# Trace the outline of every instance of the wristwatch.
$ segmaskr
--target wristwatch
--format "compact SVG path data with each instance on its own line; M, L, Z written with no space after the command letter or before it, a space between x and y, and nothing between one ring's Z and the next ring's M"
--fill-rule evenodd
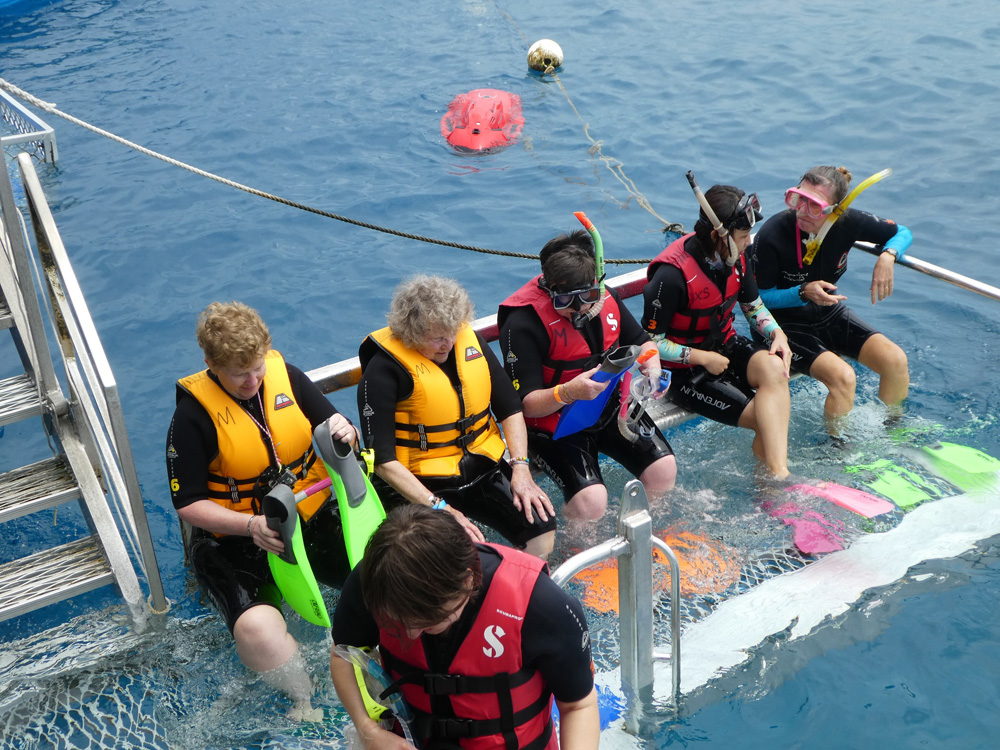
M894 262L898 257L898 251L894 248L890 248L886 247L888 248L884 248L882 252L890 254L893 258Z

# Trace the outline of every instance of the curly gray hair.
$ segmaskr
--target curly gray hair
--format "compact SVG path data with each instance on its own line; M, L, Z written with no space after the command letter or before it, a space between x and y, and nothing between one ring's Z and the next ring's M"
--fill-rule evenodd
M388 325L393 334L407 347L414 348L423 344L428 335L456 334L461 327L472 320L474 307L465 289L455 280L443 277L420 274L401 282L395 290L387 318Z

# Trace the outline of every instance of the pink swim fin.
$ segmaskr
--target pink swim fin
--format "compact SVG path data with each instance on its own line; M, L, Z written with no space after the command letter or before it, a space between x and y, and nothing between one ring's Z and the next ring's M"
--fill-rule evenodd
M785 488L785 492L800 492L823 498L832 502L865 518L874 518L884 514L893 512L896 508L891 502L860 490L825 481L815 485L799 484Z

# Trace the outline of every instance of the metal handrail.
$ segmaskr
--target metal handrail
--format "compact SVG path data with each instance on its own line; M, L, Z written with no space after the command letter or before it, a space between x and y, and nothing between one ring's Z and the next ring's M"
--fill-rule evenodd
M676 555L666 543L653 535L648 503L642 483L638 480L630 480L624 488L618 519L618 535L569 558L552 573L551 578L562 587L585 568L609 559L618 559L619 622L622 682L623 691L634 702L625 719L630 731L638 732L642 705L651 701L653 688L653 659L670 660L672 664L672 696L676 706L680 700L680 570ZM670 568L671 626L671 651L670 655L655 651L653 640L653 546L664 552Z
M87 305L44 195L30 156L22 153L17 158L35 229L36 242L43 266L56 325L73 397L84 413L94 448L104 467L108 494L115 501L148 583L151 609L159 614L170 608L163 588L120 401L116 380L101 343ZM76 367L79 362L83 367L86 377L81 377Z
M1000 301L1000 288L979 281L927 262L906 254L903 258L897 259L896 263L913 269L917 271L995 300ZM878 256L884 251L882 247L866 242L856 242L855 247L873 255Z

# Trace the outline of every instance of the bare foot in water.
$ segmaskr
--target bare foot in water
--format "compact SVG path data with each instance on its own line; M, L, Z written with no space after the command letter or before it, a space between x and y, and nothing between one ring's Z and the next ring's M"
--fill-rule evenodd
M309 722L318 722L322 721L324 717L322 708L313 708L310 701L296 702L288 712L288 716L292 721Z

